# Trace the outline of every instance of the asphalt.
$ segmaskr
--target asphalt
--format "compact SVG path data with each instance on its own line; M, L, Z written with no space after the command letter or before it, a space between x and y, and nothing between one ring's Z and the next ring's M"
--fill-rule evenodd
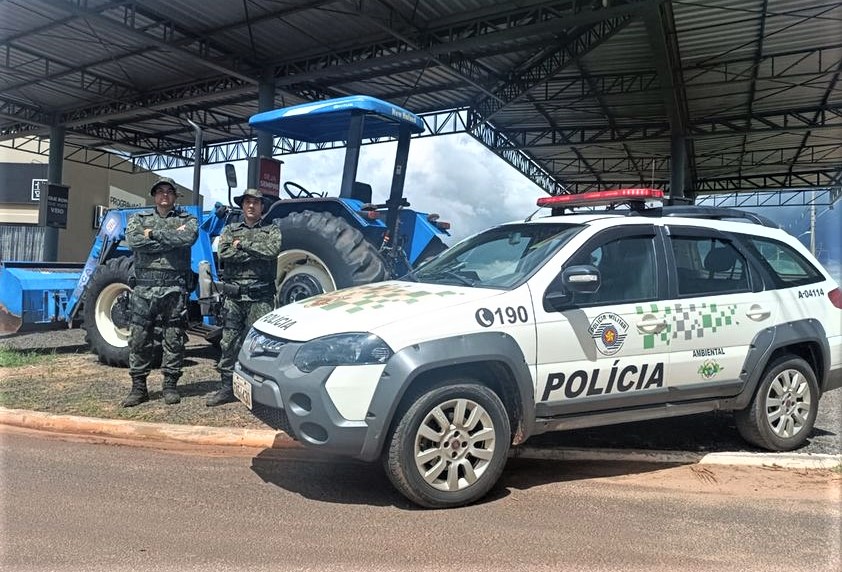
M270 449L282 449L302 446L281 431L177 425L83 417L4 408L0 407L0 424L51 433L91 436L151 444L171 443L207 446ZM520 446L512 450L511 457L566 461L639 462L673 464L712 464L761 466L798 469L832 469L842 465L842 455L826 454L796 453L723 452L705 453L688 451L600 448L556 447L546 446Z

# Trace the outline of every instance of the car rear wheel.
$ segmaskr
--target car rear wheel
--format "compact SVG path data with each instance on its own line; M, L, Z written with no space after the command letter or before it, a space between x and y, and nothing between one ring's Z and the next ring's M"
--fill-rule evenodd
M384 464L387 474L395 487L411 501L428 508L445 508L461 506L482 498L498 480L504 468L511 440L510 425L506 409L498 396L490 389L471 380L454 380L423 394L403 413L391 434L384 456Z
M788 451L801 446L806 440L813 428L818 408L819 392L815 374L809 364L803 359L791 355L780 357L768 364L750 405L745 409L735 413L736 424L739 432L745 440L762 448L774 451Z

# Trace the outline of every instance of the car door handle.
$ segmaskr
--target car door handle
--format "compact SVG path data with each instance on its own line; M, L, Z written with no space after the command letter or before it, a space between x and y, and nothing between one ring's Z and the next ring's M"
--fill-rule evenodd
M638 330L644 333L651 334L662 332L667 326L666 320L650 315L644 317L642 320L638 321L636 325Z
M751 319L756 321L760 321L766 319L771 315L771 311L765 309L761 306L757 304L753 304L746 313L746 316Z

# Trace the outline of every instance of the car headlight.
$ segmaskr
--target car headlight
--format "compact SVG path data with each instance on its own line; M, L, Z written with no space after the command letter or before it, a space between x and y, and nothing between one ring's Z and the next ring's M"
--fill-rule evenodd
M308 373L319 367L329 366L375 364L385 363L394 353L385 342L375 335L366 333L346 333L326 336L304 343L298 350L293 360L294 365L303 372Z
M251 356L267 354L265 355L277 356L282 348L287 342L281 339L266 335L252 327L248 332L243 343L243 347L247 354Z

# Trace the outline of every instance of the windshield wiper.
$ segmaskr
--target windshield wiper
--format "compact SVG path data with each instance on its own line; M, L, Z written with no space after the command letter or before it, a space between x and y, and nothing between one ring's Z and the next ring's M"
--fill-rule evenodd
M428 278L445 277L454 279L460 283L460 284L473 287L477 282L477 281L461 274L457 271L449 270L438 270L438 271L423 275L423 278Z

